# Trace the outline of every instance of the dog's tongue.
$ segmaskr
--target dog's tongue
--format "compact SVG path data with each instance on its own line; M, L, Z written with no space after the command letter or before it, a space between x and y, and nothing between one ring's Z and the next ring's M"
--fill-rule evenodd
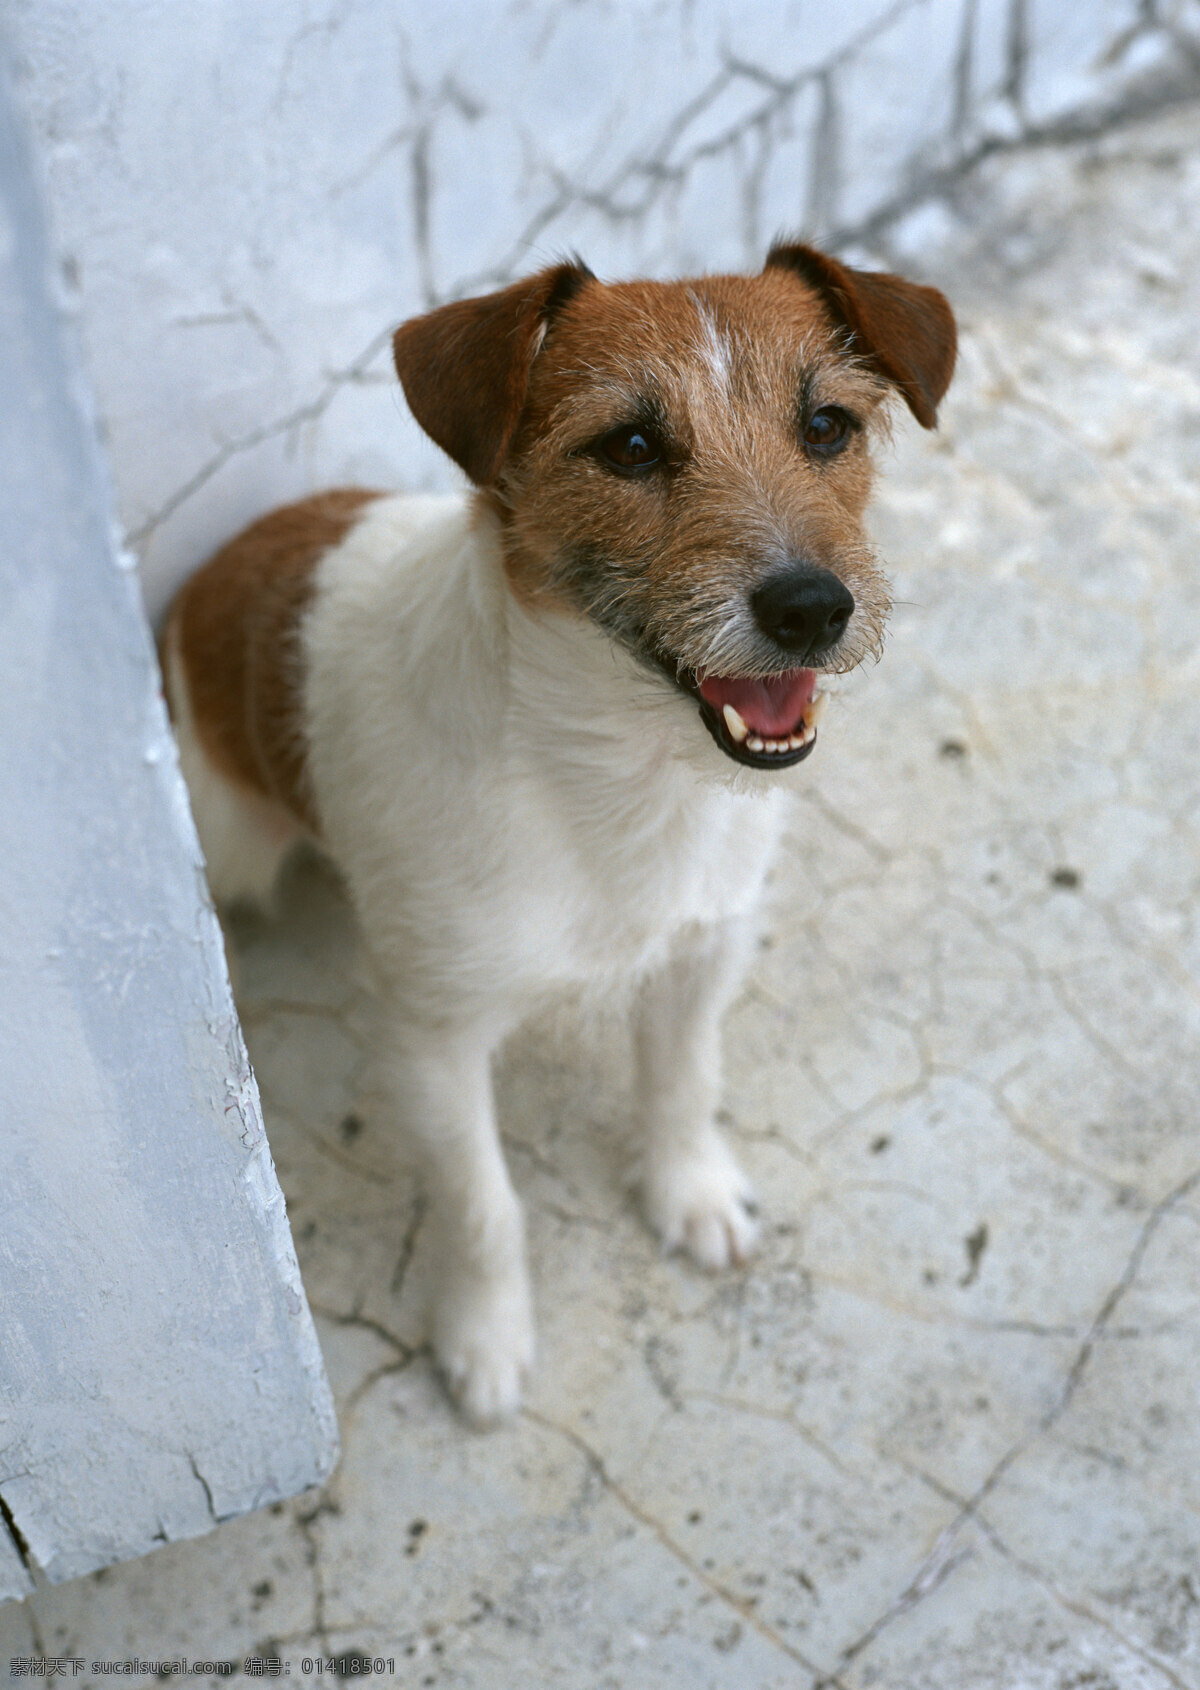
M701 696L721 714L726 703L732 706L751 730L767 737L793 732L814 695L817 672L807 668L799 668L766 678L727 677L705 673L697 679Z

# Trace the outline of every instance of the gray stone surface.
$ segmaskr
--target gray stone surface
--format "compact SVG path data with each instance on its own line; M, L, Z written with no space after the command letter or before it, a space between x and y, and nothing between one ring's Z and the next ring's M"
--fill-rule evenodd
M294 1494L328 1475L338 1454L334 1411L275 1176L164 706L131 554L118 552L93 419L60 307L34 174L0 42L0 873L0 1596L31 1590L27 1561L57 1581L210 1529L218 1520Z
M497 1434L470 1434L447 1407L421 1344L425 1239L411 1183L359 1089L371 1005L355 982L354 935L333 880L312 862L294 866L278 923L240 923L241 1007L305 1275L339 1403L345 1457L325 1492L0 1612L0 1658L35 1648L95 1658L155 1650L236 1657L274 1646L297 1675L303 1654L351 1647L395 1657L400 1684L714 1690L1163 1690L1200 1685L1200 1146L1194 1094L1200 1039L1196 890L1200 867L1200 574L1195 567L1200 406L1200 154L1194 107L1082 147L994 162L941 218L941 251L917 222L895 231L893 257L942 281L962 313L962 370L936 438L900 428L875 515L901 601L884 662L845 684L804 778L767 944L727 1027L729 1127L766 1201L766 1248L752 1272L711 1280L657 1253L622 1189L629 1056L620 1026L567 1011L513 1045L500 1080L505 1137L531 1220L542 1359L526 1413Z

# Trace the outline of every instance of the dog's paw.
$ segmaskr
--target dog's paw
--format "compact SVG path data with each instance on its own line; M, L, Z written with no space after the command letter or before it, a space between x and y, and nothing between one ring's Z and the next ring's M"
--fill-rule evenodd
M456 1275L439 1293L434 1306L433 1343L436 1357L450 1392L464 1416L479 1428L491 1426L517 1412L534 1357L534 1325L528 1281L524 1277L510 1276L501 1281Z
M723 1140L715 1132L699 1146L671 1159L649 1157L641 1182L645 1215L668 1249L684 1249L699 1266L711 1271L744 1264L756 1249L759 1237L758 1208L751 1186Z

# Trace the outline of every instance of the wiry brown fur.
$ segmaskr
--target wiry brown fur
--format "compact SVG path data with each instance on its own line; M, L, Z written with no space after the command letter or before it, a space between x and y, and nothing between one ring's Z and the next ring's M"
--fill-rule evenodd
M954 320L941 295L897 277L857 272L804 246L777 246L761 275L602 285L581 265L560 265L488 298L457 303L405 325L396 337L396 364L415 415L480 485L502 523L509 585L527 604L588 614L640 656L683 670L766 676L786 668L790 659L756 626L747 604L755 586L774 570L798 562L833 572L850 589L856 605L846 636L819 666L844 671L880 649L890 604L887 585L863 533L863 516L872 478L869 441L886 423L885 399L898 392L926 427L954 369ZM638 478L615 477L594 446L607 432L651 413L668 439L671 459L661 472ZM849 412L861 425L845 450L827 460L803 446L805 418L831 404ZM472 359L488 405L464 406L463 361Z
M886 585L863 538L862 519L872 477L865 429L835 461L811 462L798 441L797 403L842 405L870 425L888 390L879 378L842 353L817 301L787 276L769 273L760 277L586 287L556 317L532 371L526 409L495 492L504 515L509 576L523 598L587 609L627 637L690 668L765 674L787 665L744 615L744 626L730 626L730 611L771 568L800 557L841 577L858 605L849 636L837 653L837 667L849 667L879 646L889 605ZM676 459L667 475L635 481L614 477L586 448L635 414L647 398L657 405L668 426Z
M320 832L307 770L302 715L303 682L299 630L311 596L315 568L321 557L344 537L375 493L360 488L328 491L268 513L224 546L181 590L173 605L163 639L177 653L198 738L213 766L238 787L277 802L313 834Z

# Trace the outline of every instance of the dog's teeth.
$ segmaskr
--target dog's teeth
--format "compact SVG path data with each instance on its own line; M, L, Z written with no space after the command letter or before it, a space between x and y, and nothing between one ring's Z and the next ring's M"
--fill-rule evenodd
M736 709L731 704L727 703L723 706L723 715L727 729L732 739L739 744L747 740L748 730L747 725Z
M825 711L828 695L816 693L802 714L802 720L806 728L814 728L820 721Z
M754 753L761 753L764 749L764 741L756 735L750 735L745 742L747 749Z
M807 742L802 734L793 733L789 736L788 743L789 749L794 750L799 749Z

